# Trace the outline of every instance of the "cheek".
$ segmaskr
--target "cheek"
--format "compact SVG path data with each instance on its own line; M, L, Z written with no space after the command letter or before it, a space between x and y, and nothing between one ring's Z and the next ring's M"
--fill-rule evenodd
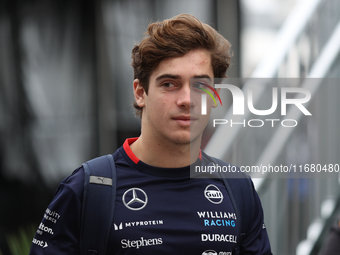
M149 113L157 118L157 116L161 116L165 114L165 110L167 107L168 103L168 99L162 98L149 98L149 99L146 104L146 108Z
M206 96L207 104L207 105L211 107L215 105L215 104L211 96L207 94Z
M191 91L190 96L190 100L192 104L196 105L200 105L202 101L202 93L197 92L193 91Z

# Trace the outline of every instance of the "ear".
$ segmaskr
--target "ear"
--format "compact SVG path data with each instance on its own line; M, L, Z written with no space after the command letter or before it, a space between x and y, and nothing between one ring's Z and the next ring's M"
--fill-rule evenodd
M146 94L144 89L140 83L139 79L135 79L133 82L134 95L137 105L142 108L145 106L145 96Z
M212 107L215 108L218 106L219 102L219 100L216 94L214 94L214 99L215 97L216 105L213 101L212 99ZM220 92L221 88L217 88L215 89L217 92L219 96Z

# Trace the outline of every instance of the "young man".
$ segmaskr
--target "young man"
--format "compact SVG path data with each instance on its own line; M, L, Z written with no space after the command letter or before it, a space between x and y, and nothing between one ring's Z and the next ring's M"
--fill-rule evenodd
M106 254L237 254L271 254L268 237L263 224L263 214L261 204L255 191L249 192L248 196L252 196L254 203L250 207L247 217L251 219L251 225L246 233L242 233L239 219L222 179L190 178L190 165L209 165L211 159L200 150L202 133L207 124L211 107L207 107L207 115L201 115L201 85L210 83L213 78L224 77L230 62L230 43L213 29L190 15L180 15L171 19L151 24L145 37L132 51L132 63L135 79L133 83L136 113L141 117L141 137L128 139L113 155L115 161L117 186L113 222L110 231ZM52 202L46 211L32 244L31 254L80 254L80 243L83 194L84 170L82 166L61 183ZM215 108L212 98L207 103ZM217 197L206 195L218 193Z

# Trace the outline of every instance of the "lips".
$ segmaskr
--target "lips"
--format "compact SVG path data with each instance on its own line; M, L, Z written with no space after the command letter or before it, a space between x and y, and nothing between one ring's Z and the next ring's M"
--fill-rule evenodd
M173 120L175 120L179 125L184 126L190 126L190 125L192 122L193 121L197 120L197 118L189 116L176 116L178 117L174 117Z
M190 120L190 116L177 116L179 117L175 117L172 119L179 120Z

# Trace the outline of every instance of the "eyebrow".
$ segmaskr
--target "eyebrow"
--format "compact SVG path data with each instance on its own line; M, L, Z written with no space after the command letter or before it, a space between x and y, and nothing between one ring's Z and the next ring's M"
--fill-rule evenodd
M178 75L166 74L164 74L159 76L156 78L156 81L166 78L176 79L180 79L182 77Z
M156 79L156 81L166 78L175 79L179 79L182 77L178 75L168 74L164 74L159 76ZM191 78L206 78L211 79L211 77L210 76L206 74L201 74L203 75L196 75Z
M205 74L201 75L196 75L192 78L206 78L211 79L211 77L209 75Z

